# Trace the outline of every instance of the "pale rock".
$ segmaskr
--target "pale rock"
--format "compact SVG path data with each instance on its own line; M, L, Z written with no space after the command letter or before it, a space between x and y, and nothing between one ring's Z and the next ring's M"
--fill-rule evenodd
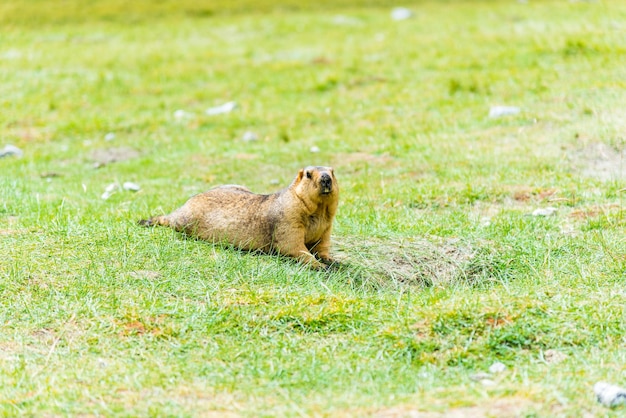
M109 132L104 136L104 140L107 141L113 141L116 137L115 133Z
M181 109L179 109L175 111L173 115L176 120L180 120L185 119L188 115L188 114L185 110Z
M503 363L499 362L495 362L489 367L489 371L494 374L496 374L504 372L506 369L506 367Z
M392 9L391 14L391 18L396 21L406 20L411 18L413 17L413 13L410 9L402 7L397 7Z
M257 134L251 131L247 131L243 134L242 139L242 141L247 142L251 142L259 140Z
M545 208L539 208L535 210L532 212L532 216L539 217L539 216L544 217L554 216L557 211L557 208L553 207L547 207Z
M513 106L492 106L490 109L489 113L489 117L495 118L504 116L513 115L520 113L521 109L519 107Z
M313 153L318 153L320 152L320 148L317 146L313 146L310 148L310 152Z
M115 192L118 187L119 186L115 183L111 183L113 184L110 184L106 187L104 192L101 196L102 199L106 200L110 198Z
M621 404L626 403L626 389L604 382L599 382L594 385L594 392L596 395L598 401L605 406L611 408L617 406Z
M131 182L124 182L122 186L124 190L136 192L140 190L141 190L141 188L138 184Z
M216 115L228 113L232 112L237 106L236 102L232 101L231 101L221 105L209 108L204 112L208 115Z
M5 148L0 149L0 158L2 157L11 156L22 157L23 155L23 151L19 148L13 145L8 144L3 147Z

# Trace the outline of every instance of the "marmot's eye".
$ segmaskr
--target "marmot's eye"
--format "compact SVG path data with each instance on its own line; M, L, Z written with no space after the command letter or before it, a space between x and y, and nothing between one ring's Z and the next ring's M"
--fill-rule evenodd
M306 174L307 178L310 179L312 178L312 175L310 171L307 171Z

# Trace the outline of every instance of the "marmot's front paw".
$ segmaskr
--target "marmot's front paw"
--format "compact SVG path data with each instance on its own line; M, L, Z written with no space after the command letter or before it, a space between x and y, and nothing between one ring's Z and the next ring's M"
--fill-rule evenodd
M311 262L307 265L311 268L318 271L322 271L327 270L329 266L320 262L316 260L313 262Z
M325 264L330 266L331 265L335 264L338 262L334 259L329 257L324 257L320 258L320 261Z

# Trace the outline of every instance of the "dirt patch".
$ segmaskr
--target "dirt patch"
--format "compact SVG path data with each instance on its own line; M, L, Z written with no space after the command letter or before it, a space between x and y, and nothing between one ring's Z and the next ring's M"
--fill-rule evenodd
M599 205L583 208L576 209L571 212L568 216L577 220L581 220L592 219L597 218L601 216L609 216L618 213L622 210L621 206L617 204L609 204L605 205Z
M139 157L141 155L140 152L132 148L126 147L121 147L117 148L111 148L101 149L97 150L92 153L91 158L94 162L94 167L98 168L111 163L124 161Z
M34 120L27 119L8 123L5 133L6 138L19 138L20 142L48 142L52 137L52 130L48 128L38 127Z
M569 153L568 158L574 170L583 176L606 181L626 178L626 152L604 143L591 143L582 148L574 150Z
M237 160L254 160L258 158L259 156L255 154L247 153L238 153L234 155Z
M166 390L161 388L142 389L137 391L130 390L125 388L120 388L110 395L107 403L111 404L120 403L130 405L136 405L141 402L157 405L162 402L175 403L182 409L182 415L190 415L200 417L207 417L211 418L216 417L224 418L235 417L239 417L242 415L236 411L242 411L242 406L235 395L225 392L216 392L213 388L191 382L185 386L170 388Z
M437 418L441 417L454 418L461 418L470 417L474 418L491 417L497 417L501 418L526 416L526 413L536 411L536 405L531 401L521 398L496 399L489 405L481 405L465 407L453 408L441 413L433 412L422 412L417 409L413 409L408 406L402 406L378 411L372 415L378 418L397 418L402 417L425 418Z
M147 330L145 326L142 322L138 321L135 320L124 324L123 326L124 328L122 332L123 335L141 335L145 334Z
M549 364L556 364L560 363L564 361L568 358L568 355L557 350L551 349L547 349L543 354L544 360Z
M431 240L421 239L384 240L371 238L367 240L347 239L345 238L335 244L335 254L340 263L355 268L365 278L374 280L380 284L386 284L390 283L427 286L448 284L454 281L470 279L476 275L474 260L477 253L471 246L455 239L444 240L436 238Z
M544 189L539 188L539 189L528 186L519 186L514 188L512 192L512 197L514 201L526 203L530 201L537 202L550 201L556 198L559 192L557 189L550 188Z
M4 341L0 343L0 362L5 361L17 361L21 353L22 355L25 349L21 345L14 341Z

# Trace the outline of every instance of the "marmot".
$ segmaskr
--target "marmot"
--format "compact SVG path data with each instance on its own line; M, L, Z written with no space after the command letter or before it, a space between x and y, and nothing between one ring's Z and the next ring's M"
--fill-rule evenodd
M181 207L168 215L153 217L147 220L142 220L138 223L145 226L162 225L201 239L213 242L231 244L240 249L247 250L258 250L268 253L277 253L295 258L312 268L321 269L333 262L330 253L332 223L337 209L339 193L337 182L333 169L329 167L310 166L300 170L291 184L286 188L273 194L255 194L244 186L234 185L219 186L192 197Z

